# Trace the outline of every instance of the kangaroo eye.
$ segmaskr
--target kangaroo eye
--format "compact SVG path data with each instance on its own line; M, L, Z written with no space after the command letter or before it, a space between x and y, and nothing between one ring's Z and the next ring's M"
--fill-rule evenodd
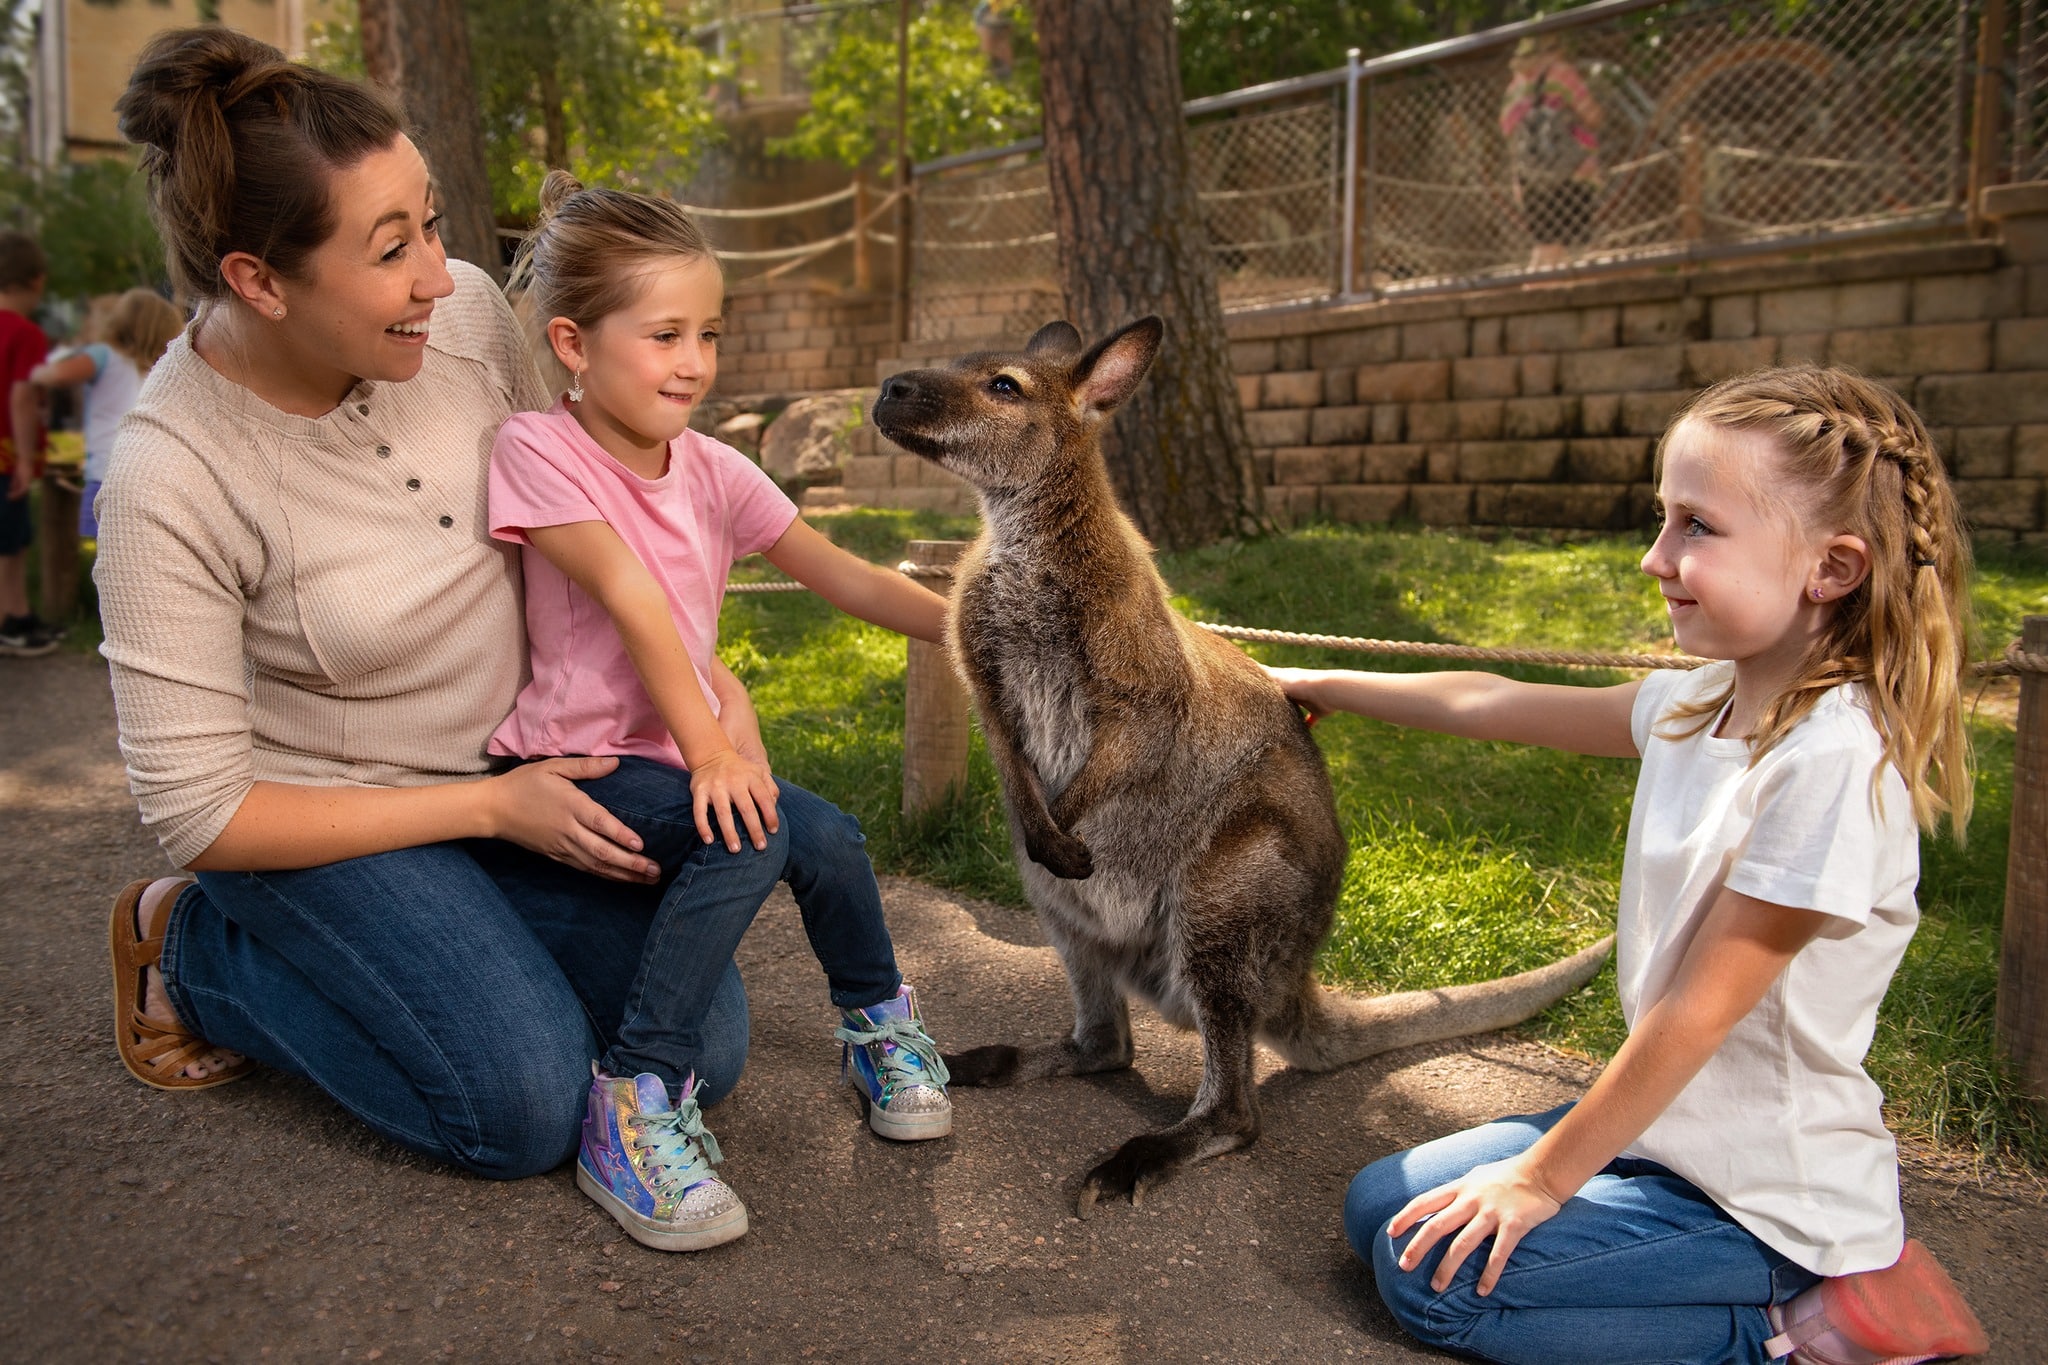
M987 386L990 392L1009 398L1020 397L1022 391L1016 381L1007 375L999 374L989 380Z

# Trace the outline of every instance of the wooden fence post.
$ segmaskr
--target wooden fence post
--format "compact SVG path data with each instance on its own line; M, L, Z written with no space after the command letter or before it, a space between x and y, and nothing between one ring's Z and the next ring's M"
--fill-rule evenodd
M969 702L944 647L911 638L907 643L902 813L911 818L931 813L965 790L969 745ZM967 542L914 540L909 543L906 569L950 569L966 548ZM926 585L950 594L951 582L943 579L928 579Z
M2015 747L2009 855L1996 1016L1997 1040L2001 1051L2013 1064L2024 1089L2041 1109L2048 1112L2048 674L2022 671ZM2030 655L2048 656L2048 616L2028 616L2023 624L2022 649Z
M37 533L40 578L36 610L41 619L53 626L66 626L75 612L79 588L81 547L79 529L82 489L76 469L51 470L41 475L39 523Z

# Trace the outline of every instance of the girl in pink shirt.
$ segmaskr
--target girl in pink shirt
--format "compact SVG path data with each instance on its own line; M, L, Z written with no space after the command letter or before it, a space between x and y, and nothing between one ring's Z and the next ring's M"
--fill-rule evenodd
M514 281L572 382L563 402L507 420L494 444L488 497L491 534L522 546L532 678L491 740L492 751L525 759L565 755L617 755L614 772L579 785L635 832L667 882L622 1019L603 1028L610 1048L595 1064L578 1164L578 1184L643 1244L682 1251L725 1243L748 1230L745 1205L712 1168L722 1157L699 1108L721 1098L695 1076L698 1058L744 1040L747 1016L732 953L775 881L788 880L844 1023L837 1033L875 1133L900 1140L935 1138L951 1131L946 1071L899 974L858 823L821 798L773 777L746 690L715 656L717 620L731 563L757 552L843 610L910 636L941 639L945 599L836 547L802 522L790 500L746 457L686 425L714 381L725 282L706 238L672 202L582 186L559 170L542 187L542 222L526 245ZM617 932L594 923L575 932Z

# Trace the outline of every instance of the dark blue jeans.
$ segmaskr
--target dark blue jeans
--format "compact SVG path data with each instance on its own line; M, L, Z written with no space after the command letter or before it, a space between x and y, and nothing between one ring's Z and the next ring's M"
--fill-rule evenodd
M1412 1198L1488 1163L1525 1151L1572 1106L1537 1115L1507 1118L1387 1156L1358 1173L1343 1209L1345 1230L1355 1253L1370 1266L1381 1297L1402 1327L1428 1344L1507 1365L1560 1365L1597 1360L1606 1365L1759 1365L1768 1359L1761 1343L1772 1334L1763 1309L1809 1288L1819 1278L1785 1259L1735 1222L1699 1189L1655 1162L1624 1159L1611 1163L1518 1245L1490 1296L1478 1296L1475 1283L1492 1245L1490 1238L1464 1260L1448 1289L1439 1295L1429 1283L1451 1238L1446 1237L1410 1272L1397 1263L1414 1230L1395 1240L1385 1231L1392 1217Z

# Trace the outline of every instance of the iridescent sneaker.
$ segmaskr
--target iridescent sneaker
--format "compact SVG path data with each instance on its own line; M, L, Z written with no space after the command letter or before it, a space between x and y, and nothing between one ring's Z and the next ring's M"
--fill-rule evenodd
M610 1213L635 1240L656 1249L682 1251L703 1249L737 1239L748 1231L748 1213L737 1195L714 1174L711 1167L723 1159L715 1139L702 1122L693 1074L685 1084L682 1102L672 1105L663 1080L649 1072L630 1079L606 1076L594 1067L577 1166L577 1187Z
M951 1132L952 1107L944 1087L951 1077L934 1043L923 1029L913 989L905 983L894 998L860 1009L843 1012L843 1024L833 1035L844 1042L842 1074L853 1078L872 1130L882 1137L906 1141L943 1137Z

